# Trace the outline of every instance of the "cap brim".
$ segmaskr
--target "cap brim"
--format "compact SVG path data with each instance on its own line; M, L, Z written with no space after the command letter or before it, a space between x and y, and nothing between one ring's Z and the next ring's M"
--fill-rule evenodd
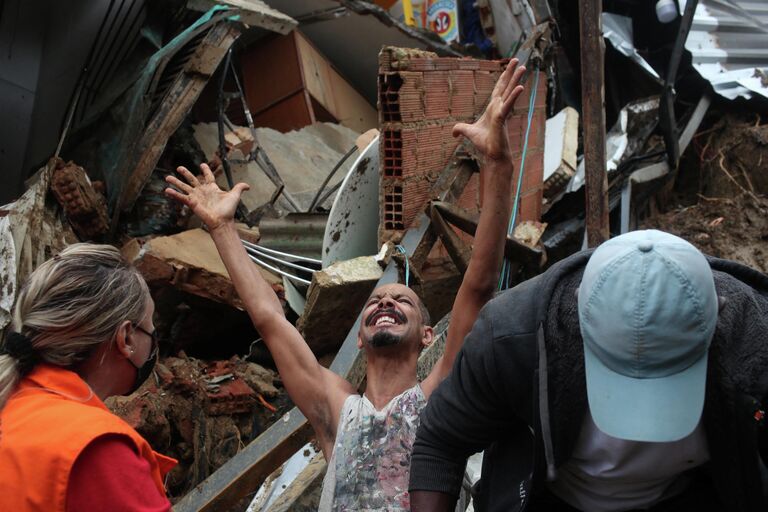
M632 378L615 372L605 367L585 343L584 348L588 402L594 422L601 431L615 438L647 442L669 442L681 439L692 433L700 420L704 404L707 361L706 354L685 370L666 377L651 379Z

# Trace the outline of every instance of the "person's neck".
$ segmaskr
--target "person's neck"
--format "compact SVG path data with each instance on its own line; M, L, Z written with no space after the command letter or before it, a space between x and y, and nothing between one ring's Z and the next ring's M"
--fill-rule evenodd
M115 372L115 366L110 364L105 360L111 356L108 352L105 356L100 350L96 352L76 366L73 369L90 387L102 402L111 396L124 394L124 385L119 377L119 372Z
M389 357L381 355L373 356L369 355L367 359L366 383L365 395L378 411L382 409L395 397L417 384L416 368L418 355L406 353L405 357Z

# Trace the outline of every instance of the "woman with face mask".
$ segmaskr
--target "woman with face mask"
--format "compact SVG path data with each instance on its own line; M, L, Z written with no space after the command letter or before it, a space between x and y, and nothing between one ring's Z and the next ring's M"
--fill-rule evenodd
M12 323L0 348L0 510L27 511L165 511L170 509L164 486L165 476L177 462L153 451L148 443L132 428L104 406L103 400L112 395L125 395L135 391L152 372L158 349L153 322L154 305L145 282L139 273L127 264L117 249L108 245L74 244L43 264L32 273L17 298Z

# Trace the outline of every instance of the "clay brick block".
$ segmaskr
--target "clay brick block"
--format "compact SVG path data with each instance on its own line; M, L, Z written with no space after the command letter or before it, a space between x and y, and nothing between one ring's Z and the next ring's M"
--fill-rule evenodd
M62 208L73 229L81 240L98 240L110 229L105 197L95 190L84 169L71 162L64 163L61 159L57 159L51 181L51 190Z
M448 115L450 106L451 98L450 94L451 90L449 73L436 73L424 73L424 79L425 119L430 120L443 118Z
M469 211L477 211L480 205L480 185L479 174L476 174L471 177L457 203L458 206Z
M534 153L529 153L526 159L524 171L523 175L522 190L523 193L533 190L542 185L543 181L543 152L539 151Z
M479 61L475 59L459 59L458 64L458 69L465 70L475 70L479 69L480 65Z
M208 391L206 394L206 401L205 408L209 415L213 416L218 415L229 415L250 412L257 399L256 394L240 377L235 377L230 380L219 383L216 391Z
M211 363L203 370L209 383L207 383L205 408L209 415L227 415L250 412L257 399L254 390L246 384L244 380L235 374L236 369L231 361L218 360ZM210 380L222 376L233 375L230 379L213 383Z
M448 71L459 68L458 59L454 58L446 57L440 57L438 58L432 59L434 66L435 71Z
M424 210L426 203L425 198L427 198L432 185L432 183L426 179L421 180L408 182L405 188L408 194L404 194L403 209L403 217L406 223L406 230L420 212Z

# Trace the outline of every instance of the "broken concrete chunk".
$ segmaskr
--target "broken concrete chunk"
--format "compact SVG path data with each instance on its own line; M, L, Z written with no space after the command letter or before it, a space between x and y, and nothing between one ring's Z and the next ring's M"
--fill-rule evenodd
M353 325L365 301L384 272L373 256L365 256L350 260L339 262L313 274L312 282L308 290L305 311L298 321L297 326L312 350L317 354L322 354L339 347L346 334Z
M515 239L530 248L536 248L547 226L547 223L542 223L534 221L523 221L515 227L513 235Z
M51 190L59 203L62 207L67 218L78 236L82 240L97 240L109 230L109 220L104 196L97 192L83 168L71 162L64 163L62 159L56 159L51 181Z
M571 107L567 107L546 121L544 166L544 198L552 198L562 191L576 171L577 167L578 125L578 112Z
M221 259L209 234L201 229L192 229L173 236L159 237L149 240L142 245L138 240L132 240L122 248L123 255L136 266L150 286L169 285L186 292L219 302L226 303L241 309L244 307L237 294ZM270 272L258 267L266 281L271 285L276 292L282 290L281 279Z

